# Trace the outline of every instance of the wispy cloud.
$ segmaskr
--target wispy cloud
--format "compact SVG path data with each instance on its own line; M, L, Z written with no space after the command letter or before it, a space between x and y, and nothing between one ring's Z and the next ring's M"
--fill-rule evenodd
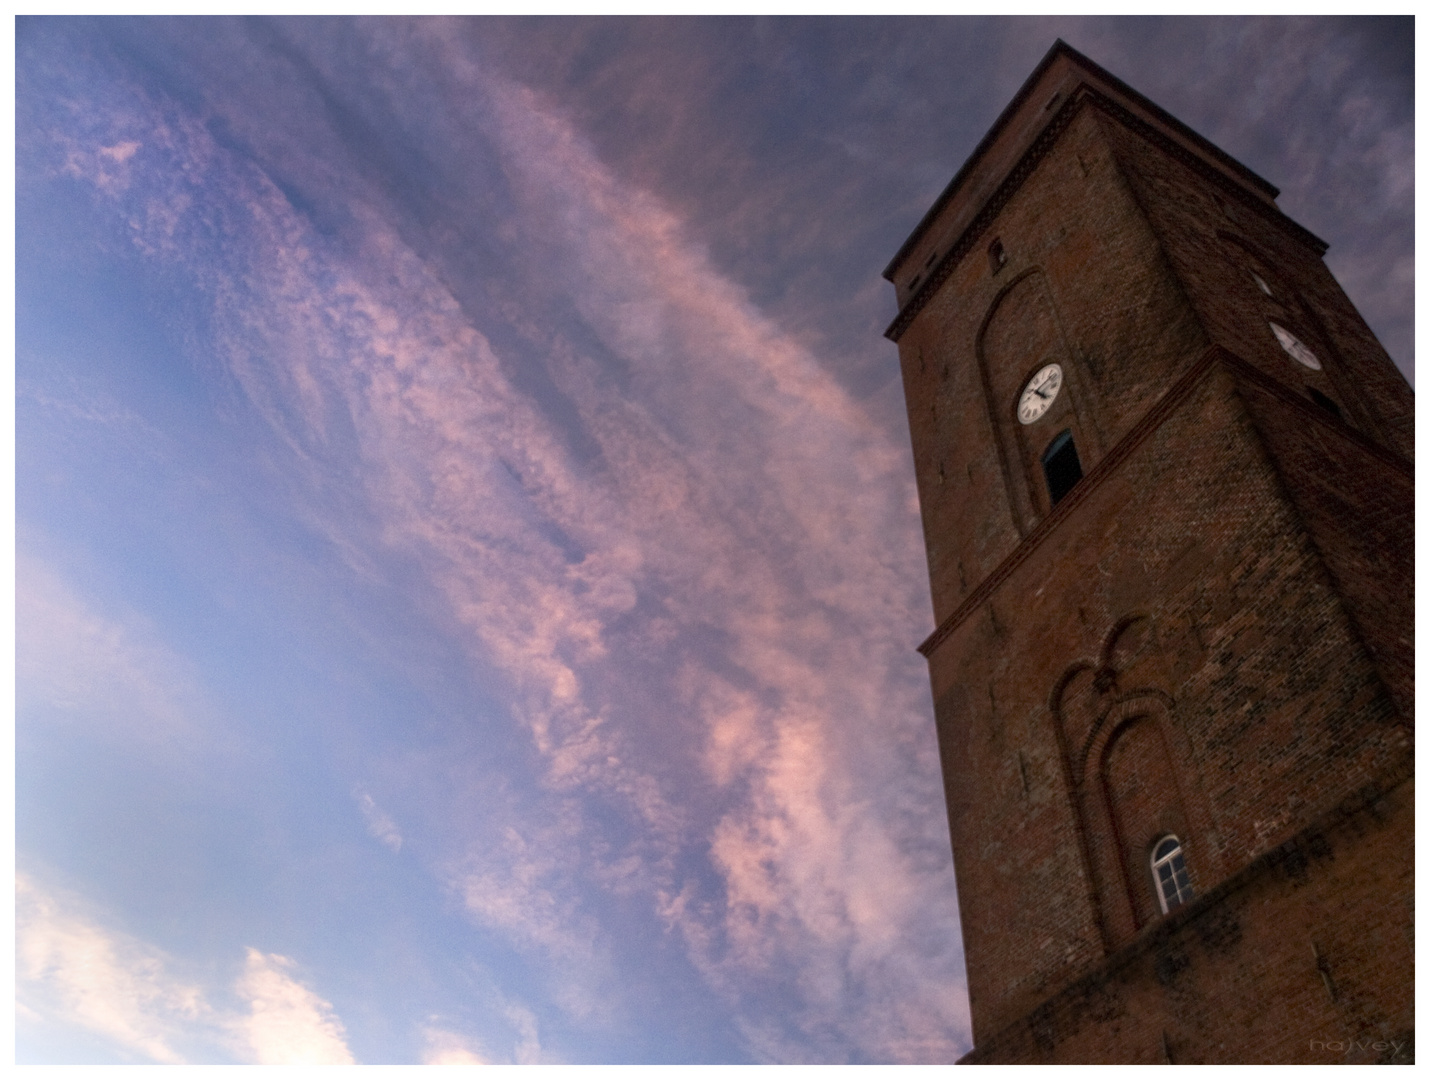
M499 995L490 1003L494 1018L499 1016L510 1042L510 1052L504 1055L490 1052L483 1041L435 1018L422 1029L423 1052L422 1063L430 1065L521 1064L554 1063L541 1046L538 1020L530 1009Z
M611 999L618 985L611 954L614 947L582 886L583 875L600 876L600 869L581 848L589 829L575 810L568 813L566 829L525 821L497 829L489 827L461 839L464 852L445 873L470 918L482 927L502 933L513 946L534 958L548 973L550 998L567 1014L581 1022L601 1024L608 1021L616 1005ZM535 1023L530 1011L518 1010L523 1023Z
M370 835L394 852L400 851L403 843L403 836L398 826L376 803L368 792L358 790L355 794L361 812Z
M174 975L171 960L161 952L133 938L108 931L77 909L78 905L43 890L23 872L16 877L16 995L22 1021L40 1027L77 1027L101 1037L134 1058L173 1065L185 1061L177 1047L186 1031L212 1022L211 1011L200 988Z
M257 1064L352 1064L343 1026L329 1003L297 978L293 960L251 949L233 989L246 1011L234 1011L219 1003L228 997L227 987L208 985L179 973L177 960L150 944L107 925L105 919L74 896L43 886L24 872L16 876L16 942L17 1008L21 1025L56 1036L81 1029L126 1058L169 1064L237 1060Z
M605 522L611 534L640 547L643 587L664 597L682 635L716 627L727 642L722 657L754 691L737 692L713 655L672 650L659 655L685 657L677 685L685 716L662 718L690 734L716 784L739 783L745 798L699 822L724 882L723 917L714 925L704 913L686 928L695 955L717 983L746 994L763 974L794 979L809 1017L792 1019L809 1036L819 1017L859 1010L875 983L901 974L878 967L916 913L899 909L898 892L926 893L939 875L922 879L892 836L907 825L858 765L871 763L892 782L901 754L896 716L920 716L918 676L900 654L921 613L914 553L888 549L879 532L854 523L893 522L907 507L902 455L798 344L784 337L681 238L679 224L642 193L623 191L568 128L521 90L498 87L510 168L519 169L531 219L563 223L569 295L633 375L618 393L580 364L557 370L613 468L603 479L622 507ZM859 1038L865 1052L890 1052L888 1017L882 1014ZM859 733L883 717L886 743L862 742ZM710 910L684 905L677 922Z
M510 312L521 356L503 355L371 201L349 206L363 229L359 262L336 260L262 173L216 149L202 129L175 116L163 122L173 156L129 196L195 208L163 231L184 238L192 271L213 282L228 369L292 455L308 515L337 513L336 484L358 482L385 544L417 558L482 657L504 671L551 794L534 816L494 821L448 862L472 917L562 964L585 956L586 982L562 976L560 994L574 1014L598 1014L616 955L598 916L599 895L640 895L679 930L695 962L732 1005L823 1045L817 1057L902 1056L905 1019L888 1013L888 998L916 994L940 1031L946 1057L957 1037L957 956L919 957L897 947L913 923L940 909L952 939L951 874L908 855L908 833L937 848L938 828L916 823L905 802L925 798L919 816L939 823L922 673L907 649L926 619L906 451L867 416L798 340L789 338L713 267L666 208L611 176L570 125L529 92L474 69L439 32L425 46L490 120L483 134L513 181L523 245L553 253L579 324ZM509 373L514 363L538 363L576 421L562 423L552 398L516 388ZM371 832L396 850L401 834L369 797L358 795ZM677 862L705 849L718 888L674 870ZM205 237L212 221L227 222L222 248Z
M839 1060L953 1056L963 1021L948 1008L961 989L956 950L911 950L931 922L956 941L948 864L926 855L943 847L924 676L909 647L928 617L906 449L865 413L801 342L786 334L713 267L668 208L609 173L570 124L531 93L479 70L436 32L402 62L452 81L443 93L476 103L477 132L452 132L454 152L495 154L511 183L517 245L555 257L516 271L530 281L559 266L555 307L504 308L504 321L477 325L429 262L404 242L376 194L351 200L357 252L335 253L255 164L216 147L202 125L167 115L168 158L108 199L193 208L172 219L130 210L142 251L173 252L145 239L153 227L214 298L220 356L287 454L294 510L355 551L352 562L378 574L393 552L418 563L477 658L499 671L541 766L541 786L453 843L442 867L472 917L547 966L553 998L587 1023L610 1014L617 967L642 961L611 935L602 912L616 898L642 897L653 927L664 921L749 1033L752 1052L777 1058L798 1042L807 1057ZM395 847L385 814L358 796L373 835ZM547 391L513 380L522 366L540 368ZM269 961L254 979L282 973Z
M423 1032L425 1047L421 1064L428 1065L483 1065L492 1063L483 1056L480 1050L470 1038L457 1033L430 1026Z
M234 1030L250 1050L250 1060L260 1065L330 1065L355 1064L346 1044L346 1033L330 1004L294 976L294 961L276 954L265 954L249 948L245 968L236 986L237 994L248 1004L249 1014L233 1022Z

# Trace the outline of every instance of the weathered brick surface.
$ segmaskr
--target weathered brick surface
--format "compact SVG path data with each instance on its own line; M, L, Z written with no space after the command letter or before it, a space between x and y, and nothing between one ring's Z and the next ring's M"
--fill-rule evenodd
M1274 461L1290 500L1317 547L1321 557L1395 701L1399 713L1408 720L1413 716L1414 612L1413 474L1407 462L1376 452L1381 448L1358 437L1358 432L1301 399L1263 381L1243 377L1238 388Z
M1323 263L1320 250L1289 228L1287 218L1236 188L1219 188L1106 116L1098 118L1127 185L1156 233L1200 323L1213 341L1225 345L1289 387L1316 388L1340 404L1350 422L1407 459L1413 458L1413 399L1410 389ZM1323 370L1313 371L1295 364L1281 350L1267 324L1273 320L1290 329L1323 360ZM1262 292L1251 273L1269 283L1273 296Z
M1069 50L1045 65L986 151L1004 173L978 161L911 245L891 269L907 314L896 320L939 629L923 647L930 661L979 1061L1324 1061L1310 1044L1410 1032L1413 805L1407 800L1413 694L1410 391L1320 262L1320 244L1277 212L1265 186ZM1149 866L1152 846L1167 833L1179 837L1198 899L1189 912L1162 915ZM1072 431L1086 478L1054 509L1038 457L1060 430ZM1021 426L1013 409L1030 375L1051 361L1063 366L1065 386L1041 420ZM1295 364L1270 331L1273 318L1317 352L1322 371ZM1339 418L1311 398L1312 388L1340 409Z
M1098 968L1004 1028L983 1039L965 1062L1042 1063L1203 1063L1408 1063L1413 1060L1413 984L1406 976L1413 958L1413 879L1408 862L1384 859L1384 851L1413 844L1413 784L1412 780L1274 850L1187 909L1148 930Z

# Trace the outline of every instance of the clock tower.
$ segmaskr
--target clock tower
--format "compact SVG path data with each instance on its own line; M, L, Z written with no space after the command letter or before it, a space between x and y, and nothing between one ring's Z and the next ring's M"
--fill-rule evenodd
M1413 404L1410 389L1322 262L1325 244L1279 211L1273 186L1061 41L1056 43L887 267L900 309L887 334L900 347L937 625L920 649L929 660L967 963L976 1062L1401 1062L1413 1060Z

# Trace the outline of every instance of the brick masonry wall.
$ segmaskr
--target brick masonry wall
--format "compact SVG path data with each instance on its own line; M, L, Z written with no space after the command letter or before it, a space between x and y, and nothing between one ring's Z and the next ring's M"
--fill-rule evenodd
M1413 960L1413 868L1403 854L1414 842L1413 780L1388 790L1348 801L1351 812L1336 811L1294 840L1268 852L1218 890L1148 931L1098 969L997 1033L986 1036L964 1061L972 1063L1286 1063L1313 1064L1414 1062L1413 981L1406 977Z
M1409 725L1414 715L1414 480L1409 464L1380 453L1356 437L1356 432L1320 410L1252 379L1242 379L1240 389L1295 508L1310 534L1362 639L1372 655L1402 719Z
M1112 473L1088 491L978 612L936 648L931 663L963 923L975 1036L1008 1023L1140 930L1155 909L1149 870L1132 853L1154 840L1158 819L1110 854L1106 815L1089 821L1077 791L1097 784L1077 765L1090 728L1099 716L1165 714L1181 787L1162 801L1187 821L1183 837L1194 882L1200 891L1285 839L1349 791L1373 780L1407 751L1406 733L1392 722L1396 712L1283 491L1226 371L1212 367L1179 409ZM1112 680L1085 709L1070 703L1061 729L1050 703L1061 680L1080 667L1090 673L1108 668ZM1123 658L1105 648L1114 627L1129 616L1144 616L1149 628L1141 647Z
M991 399L978 358L980 333L1001 292L1030 270L1038 272L1053 336L1065 347L1066 396L1081 407L1077 446L1086 470L1142 416L1175 376L1198 357L1209 342L1116 164L1091 110L1080 109L1056 145L1005 208L985 240L1001 239L1009 261L994 274L983 243L969 255L899 341L930 566L936 622L942 621L1048 511L1041 503L1041 478L999 448L1018 442L1019 433L1007 387L1032 372L1038 357L1029 357L1012 371L993 371L998 396Z
M1259 1035L1255 1016L1258 994L1276 995L1307 949L1277 935L1278 919L1304 916L1291 900L1198 915L1198 926L1236 925L1235 941L1199 967L1243 986L1217 1017L1212 975L1179 979L1176 959L1126 966L1112 999L1106 964L1164 928L1145 855L1160 834L1179 835L1197 894L1213 893L1314 827L1352 794L1384 783L1409 761L1414 631L1407 587L1412 545L1408 390L1302 234L1084 103L987 231L902 334L900 346L939 631L929 651L979 1060L1161 1060L1161 1035L1136 1018L1172 985L1200 986L1169 1039L1186 1060L1307 1060L1294 1048L1332 1014L1289 1012ZM1409 991L1409 954L1385 942L1410 926L1409 816L1395 836L1367 842L1383 862L1374 875L1320 878L1316 912L1381 910L1377 960L1360 958L1350 937L1336 947L1381 1003L1335 1021L1407 1030ZM1054 511L1047 499L1036 455L1062 427L1073 431L1087 480ZM1045 418L1024 430L1012 413L1018 390L1039 365L1061 363L1066 387ZM1033 1041L1040 1057L985 1044L1058 1003L1062 1036ZM1323 359L1319 374L1293 364L1267 327L1269 317L1290 328ZM1308 403L1311 386L1342 407L1344 423ZM995 236L1008 256L999 266L985 252Z
M1339 403L1353 424L1406 459L1413 459L1413 396L1406 382L1323 263L1320 250L1311 247L1284 215L1233 187L1219 185L1106 117L1097 117L1121 173L1152 228L1201 325L1210 337L1293 389L1316 388ZM1325 365L1320 373L1298 366L1283 353L1268 326L1269 319L1281 323L1311 347ZM1253 271L1272 287L1269 297L1254 282Z

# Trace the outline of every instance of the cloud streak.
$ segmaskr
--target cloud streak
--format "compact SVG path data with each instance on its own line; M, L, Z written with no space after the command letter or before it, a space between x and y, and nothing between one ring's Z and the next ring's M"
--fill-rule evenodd
M350 1065L355 1063L346 1043L346 1033L330 1004L293 976L294 961L278 954L265 954L250 948L247 952L245 969L236 986L237 994L248 1004L248 1015L233 1022L235 1033L249 1049L249 1060L258 1065Z
M209 1021L209 1008L199 987L174 978L165 955L134 939L111 934L38 887L28 875L16 875L16 949L17 1003L22 1023L72 1025L101 1036L133 1058L175 1065L186 1060L175 1047L180 1031Z
M381 809L367 792L359 790L355 794L361 813L370 835L395 853L400 852L403 842L403 836L397 824Z
M418 561L481 657L502 672L543 769L537 808L448 856L452 882L475 919L550 959L579 957L586 981L562 978L564 1006L576 1016L600 1016L618 957L598 914L606 896L638 896L685 941L692 960L737 1013L753 1009L781 1030L753 1052L782 1057L777 1039L815 1039L817 1057L901 1058L910 1034L882 1002L913 992L943 1021L916 1037L954 1053L958 1020L946 1011L960 984L953 950L920 975L896 958L910 920L941 908L951 938L950 872L909 853L906 829L937 805L921 673L907 650L923 620L922 570L913 543L891 548L882 521L910 540L913 499L906 452L864 414L802 344L785 336L684 237L679 221L647 194L621 185L566 122L527 91L473 67L440 32L421 44L490 120L481 133L517 195L520 244L555 253L576 323L512 312L503 353L386 221L380 202L352 203L363 248L357 261L336 260L262 172L223 153L195 124L172 112L154 131L124 129L101 145L169 146L141 183L111 183L109 156L89 175L100 193L123 203L141 251L178 251L215 299L228 371L292 456L302 501L325 533L361 545L350 527L354 494L376 527L361 560L380 566L385 546ZM557 398L515 385L512 364L541 363ZM372 833L395 850L400 835L369 797L358 796ZM552 411L557 400L575 409L582 444ZM915 847L939 847L938 829L920 824ZM122 164L141 170L146 152L134 150ZM214 251L213 222L223 223L224 249ZM192 207L170 219L153 207Z
M126 1060L173 1064L229 1058L255 1064L353 1064L342 1024L329 1004L296 977L293 960L249 948L244 968L232 989L246 1009L234 1012L212 1002L226 996L221 988L209 987L176 973L176 960L144 941L107 927L77 899L45 887L22 872L16 878L16 949L17 1003L20 1025L64 1035L81 1029L117 1051Z

